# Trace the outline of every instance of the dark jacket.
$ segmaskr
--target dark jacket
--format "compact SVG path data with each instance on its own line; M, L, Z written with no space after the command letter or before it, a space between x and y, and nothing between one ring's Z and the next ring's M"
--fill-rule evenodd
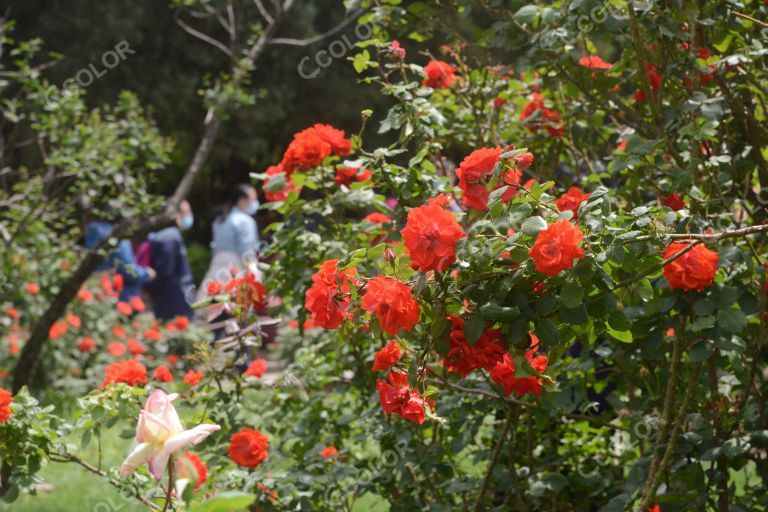
M156 278L145 286L145 290L150 294L154 313L159 320L170 320L178 316L185 316L192 319L193 312L190 306L194 302L195 292L195 287L193 278L181 232L177 227L173 226L151 234L147 237L150 245L150 267L156 271Z

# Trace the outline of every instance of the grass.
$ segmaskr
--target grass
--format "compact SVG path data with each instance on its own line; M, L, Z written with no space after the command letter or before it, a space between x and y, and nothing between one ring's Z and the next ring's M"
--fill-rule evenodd
M0 501L0 512L144 512L146 508L133 498L125 497L103 478L87 471L75 463L50 463L39 473L45 483L51 485L52 489L39 491L35 494L23 494L15 502L8 504ZM102 468L108 469L119 465L130 446L130 440L118 438L117 429L103 432ZM93 441L88 447L80 451L79 456L86 461L94 464L98 457L97 445ZM79 446L79 439L70 441Z

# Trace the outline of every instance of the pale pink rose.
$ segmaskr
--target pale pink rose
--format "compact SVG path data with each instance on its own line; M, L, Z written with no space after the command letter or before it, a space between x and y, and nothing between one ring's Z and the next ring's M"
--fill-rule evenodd
M177 398L178 394L169 395L160 389L151 394L139 416L135 439L137 445L124 461L120 469L120 474L124 477L130 474L145 463L149 463L149 470L158 481L162 478L171 455L189 445L199 444L211 434L221 429L219 425L202 424L188 430L184 429L172 402Z

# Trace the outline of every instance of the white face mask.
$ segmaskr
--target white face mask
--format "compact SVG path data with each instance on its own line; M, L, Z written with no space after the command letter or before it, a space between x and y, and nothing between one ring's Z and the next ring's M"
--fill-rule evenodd
M181 220L180 227L183 230L187 230L189 229L193 226L194 222L194 218L192 214L183 216Z
M257 201L253 201L251 202L250 202L248 207L245 212L249 215L255 215L258 210L259 205Z

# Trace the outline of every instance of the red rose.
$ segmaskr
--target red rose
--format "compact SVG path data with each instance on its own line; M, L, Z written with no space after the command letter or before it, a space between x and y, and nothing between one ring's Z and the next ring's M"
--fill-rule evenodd
M11 414L10 404L12 403L13 397L11 393L4 389L0 387L0 424L5 423L9 418Z
M286 150L280 164L287 173L291 173L297 168L307 169L318 166L327 157L331 155L331 146L317 135L314 131L308 129L296 134Z
M191 464L196 474L194 491L196 491L205 483L207 479L208 471L207 467L203 461L195 454L189 451L184 452L184 456Z
M29 283L25 285L25 289L27 293L34 295L35 295L39 294L40 290L40 286L34 283Z
M339 156L348 156L351 151L351 140L345 137L345 132L326 124L319 124L319 123L312 126L309 130L312 130L318 137L329 145L333 154Z
M449 317L452 324L452 329L449 336L450 348L443 362L443 366L450 372L459 374L464 379L471 371L482 368L491 371L507 351L501 343L501 332L496 329L486 329L473 346L466 342L464 331L465 318Z
M143 334L146 339L152 341L159 341L162 337L160 331L155 328L150 328L152 329L148 329L144 330Z
M693 290L702 291L712 283L717 272L719 257L717 253L708 249L704 245L700 244L664 267L663 275L669 281L671 289ZM687 247L690 242L678 241L671 244L666 248L663 254L664 259L671 257Z
M189 370L185 375L183 379L185 382L191 386L195 386L199 383L203 376L203 372L199 371Z
M123 355L127 352L126 344L116 341L112 341L107 345L107 349L112 356L119 357Z
M678 211L685 208L687 206L684 200L676 193L672 193L664 197L660 201L663 206L666 206L674 211Z
M89 291L85 289L80 289L82 290L79 290L77 295L78 299L82 302L88 302L92 301L94 297L92 293Z
M500 146L495 148L481 148L474 151L463 160L456 171L456 175L459 181L458 185L462 192L462 202L465 207L483 211L488 209L487 203L490 193L486 185L489 179L493 176L495 167L503 150ZM512 198L517 192L516 186L519 185L522 175L517 168L506 171L495 188L509 185L508 189L502 196L502 201L506 201ZM524 157L523 164L529 165L528 157ZM532 161L532 154L529 160Z
M578 62L580 65L585 67L589 69L593 69L604 70L611 69L612 64L605 62L600 56L594 55L589 55L581 58Z
M386 382L378 379L376 383L380 401L382 408L387 415L393 413L397 414L403 418L418 424L423 424L425 417L425 401L418 392L409 388L408 377L407 373L393 371L388 374Z
M451 212L439 206L423 206L412 209L408 214L406 226L401 232L406 251L412 262L412 267L423 272L434 270L442 272L455 262L455 248L458 240L466 236Z
M328 459L334 456L338 455L339 452L338 452L337 448L332 445L330 445L323 449L320 453L320 455L327 459Z
M301 189L294 186L292 177L285 170L281 164L271 166L266 169L265 174L270 177L265 180L262 185L262 190L267 201L283 201L287 198L291 191L296 190L300 192ZM278 176L282 174L285 176L285 186L279 191L269 191L270 185L274 176ZM215 294L209 294L210 295L217 295Z
M391 223L392 221L390 218L383 214L378 212L374 212L365 216L363 220L373 224L382 224Z
M532 98L524 107L520 115L521 120L529 131L533 133L537 132L543 127L551 137L560 137L564 132L564 127L556 109L547 107L543 96L538 93L533 93Z
M657 68L652 64L648 63L645 67L649 82L650 82L651 91L654 97L655 101L662 82L662 76L657 73ZM647 98L644 89L640 89L633 94L633 99L637 102L644 102ZM644 76L639 79L645 80Z
M155 379L161 382L170 382L173 380L173 376L169 368L165 365L161 365L155 369L154 374Z
M230 457L236 464L246 467L256 467L263 463L267 457L269 445L267 437L259 431L246 428L244 428L232 436L230 443L227 449Z
M352 182L363 182L371 179L372 175L371 171L367 169L344 167L339 167L336 169L335 182L340 185L344 185L349 187Z
M515 377L515 369L513 359L509 353L505 353L502 360L491 370L490 375L493 381L504 386L507 396L513 392L520 398L528 392L536 396L540 396L543 385L542 380L538 376L520 377ZM545 355L536 355L536 351L538 347L538 338L532 334L532 347L526 352L525 356L533 369L537 372L542 373L547 369L548 359Z
M402 48L398 40L392 40L389 46L389 51L396 57L401 60L404 60L406 55L406 49Z
M114 336L118 337L119 338L123 338L126 336L126 332L124 327L117 325L119 326L114 326L111 330Z
M350 268L338 271L337 266L338 260L334 259L324 262L312 278L314 284L307 291L305 297L305 307L312 313L312 318L318 326L328 329L336 329L351 314L347 309L350 303L350 288L354 283L354 278L356 274L356 269Z
M56 321L49 330L49 337L53 342L62 336L67 332L68 328L66 323L62 321Z
M137 312L141 312L145 310L146 309L146 305L145 304L141 298L137 296L133 296L130 300L129 304L132 309Z
M108 365L105 369L105 378L101 387L105 387L112 383L123 383L133 386L147 383L148 381L146 368L135 359L115 363Z
M570 187L567 192L560 196L555 203L559 211L562 212L569 210L573 212L573 219L577 219L578 215L578 211L580 204L588 199L591 194L583 192L578 187Z
M66 315L66 320L69 325L74 328L80 328L81 326L81 319L77 316L71 313Z
M252 361L248 366L245 372L245 375L251 377L261 378L267 369L267 362L264 358L260 358Z
M132 355L141 355L145 353L145 347L139 342L135 339L131 338L127 340L128 349Z
M401 356L402 352L398 344L394 341L390 341L386 346L376 353L375 357L375 361L371 369L375 371L382 370L388 370L397 363Z
M426 78L422 83L423 86L437 89L449 87L454 80L455 76L455 67L448 63L437 60L431 60L424 68Z
M380 275L370 280L365 294L362 299L362 306L366 311L375 312L383 331L394 336L402 329L410 331L419 319L420 311L418 303L414 300L410 287L394 279Z
M534 244L529 253L533 260L537 271L549 276L556 276L560 271L569 269L573 267L575 259L584 257L584 251L578 246L584 235L580 230L568 221L562 220L556 222L538 234Z
M92 351L96 346L95 342L92 338L88 337L84 337L77 345L79 351L83 353L87 353Z
M121 301L117 304L116 308L120 313L126 316L129 316L133 314L133 310L129 304L125 302Z

